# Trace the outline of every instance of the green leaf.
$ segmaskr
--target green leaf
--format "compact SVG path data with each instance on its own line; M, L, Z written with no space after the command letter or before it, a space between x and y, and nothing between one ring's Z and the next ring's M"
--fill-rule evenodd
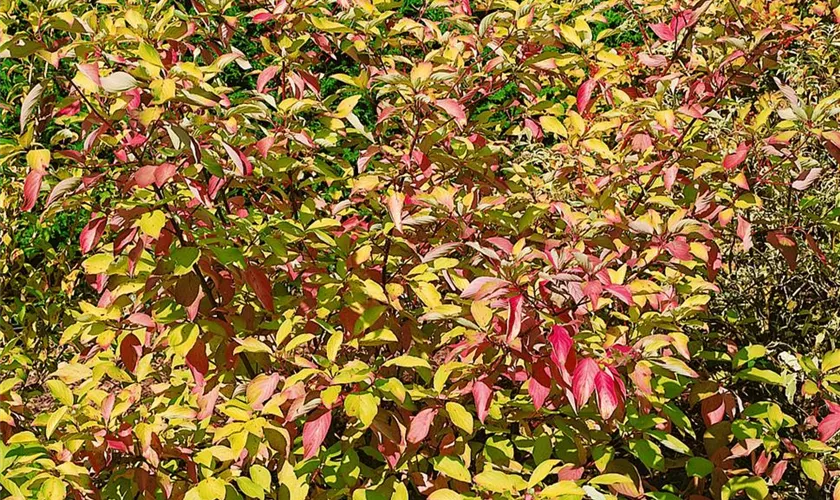
M764 500L769 494L769 489L766 483L762 478L751 476L738 476L730 479L723 487L721 491L721 500L729 500L733 494L744 491L751 500Z
M263 488L259 486L256 482L251 479L247 477L238 477L236 480L237 485L242 492L247 496L251 498L258 498L261 500L265 499L265 492Z
M822 359L821 368L822 373L827 373L836 368L840 365L840 349L828 352L824 355Z
M159 55L155 48L145 42L141 42L137 50L137 53L140 58L149 63L159 67L163 67L163 65Z
M249 474L252 480L266 492L270 490L272 481L270 471L262 465L255 464L250 467Z
M179 247L172 250L171 257L175 265L174 276L180 276L186 274L192 271L194 264L198 261L200 254L200 250L196 247Z
M652 470L661 471L665 471L664 457L658 445L647 439L636 439L629 442L630 451L645 465Z
M687 474L692 477L704 477L710 475L714 469L714 464L707 459L700 457L692 457L687 461L685 466Z
M605 473L597 476L589 480L589 484L602 485L625 484L632 485L634 484L633 480L629 477L625 475L616 473Z

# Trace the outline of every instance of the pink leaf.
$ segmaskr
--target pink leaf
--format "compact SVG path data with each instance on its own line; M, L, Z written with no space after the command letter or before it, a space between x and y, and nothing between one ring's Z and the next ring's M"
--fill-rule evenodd
M605 420L611 417L618 405L619 401L615 388L615 384L611 375L604 371L599 370L595 378L595 386L597 391L598 405L601 417Z
M407 438L407 442L415 444L420 442L427 438L432 423L437 412L437 409L433 408L425 408L416 414L412 419L410 423Z
M477 415L481 423L484 423L489 412L490 404L493 394L493 392L485 377L480 379L475 381L472 388L472 393L476 408Z
M774 465L770 473L769 478L772 484L778 484L781 480L786 470L788 464L788 460L782 460Z
M212 415L219 395L220 385L216 385L209 393L199 396L197 400L199 411L195 418L198 420L204 420Z
M534 364L532 368L533 372L528 384L528 391L533 401L534 406L536 410L541 409L546 399L550 392L551 386L551 380L549 368L545 362L541 360Z
M99 70L99 67L97 63L86 63L82 64L78 64L78 70L86 76L98 86L101 87L101 82Z
M478 301L503 293L507 291L507 286L511 284L508 281L491 277L479 277L474 280L465 288L461 294L461 298L470 299Z
M264 271L260 268L249 264L244 273L246 282L254 292L260 302L266 310L273 312L274 310L272 287Z
M583 114L587 112L591 100L591 96L597 82L596 80L590 78L583 83L578 89L576 97L577 108L579 113Z
M632 293L628 287L623 285L612 285L605 285L605 290L629 306L634 305Z
M747 251L753 246L752 239L751 226L750 222L743 218L744 217L738 216L737 236L741 239L744 250Z
M264 68L259 75L257 81L256 89L258 93L263 93L264 89L267 84L277 73L279 68L275 65Z
M304 424L303 429L303 435L304 461L316 455L327 434L331 424L331 411L327 410L317 416L313 417Z
M690 261L694 259L690 252L690 247L685 237L681 236L668 243L665 247L669 254L682 261Z
M110 419L110 417L114 407L115 401L115 394L112 392L107 395L103 401L101 409L103 420L107 423Z
M23 194L24 192L23 202L20 209L25 212L32 210L36 204L39 192L40 192L43 176L46 175L46 170L42 168L33 168L25 178Z
M394 192L388 197L387 204L387 209L397 231L402 232L402 214L404 203L404 196L400 193Z
M82 254L88 253L99 241L103 233L106 226L106 217L99 217L88 222L88 223L82 230L80 236L80 245Z
M741 143L737 148L735 152L725 156L723 161L723 165L724 169L728 170L732 170L745 161L746 158L749 151L749 147L746 143Z
M796 190L803 191L807 189L815 183L819 178L822 172L823 168L809 168L801 172L796 179L792 182L791 187Z
M507 325L507 332L506 340L509 345L519 335L521 327L522 317L522 308L523 298L520 294L511 298L509 302Z
M579 408L587 403L595 388L595 379L600 370L596 362L591 358L583 358L577 365L574 372L572 386L574 398Z
M673 41L676 39L676 35L671 28L669 24L661 23L657 23L653 24L648 25L654 32L658 37L664 41Z
M459 125L463 127L467 124L467 119L464 107L455 99L439 99L435 101L436 105L441 108L453 118L454 118Z

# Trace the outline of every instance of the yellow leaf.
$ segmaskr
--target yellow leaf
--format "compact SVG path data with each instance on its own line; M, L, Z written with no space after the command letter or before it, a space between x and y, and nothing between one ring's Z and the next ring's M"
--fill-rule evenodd
M155 239L159 237L162 229L166 222L166 218L163 212L159 210L154 210L156 211L146 213L142 215L138 223L138 225L142 232Z
M337 118L344 118L348 116L353 110L360 99L362 95L354 95L343 100L338 106L336 112L334 116Z
M541 126L545 131L559 135L565 137L567 136L567 130L563 125L555 116L545 115L540 117L539 121Z
M29 165L30 170L41 169L46 168L49 164L51 157L50 151L45 149L39 149L37 150L32 150L28 151L26 156L28 167Z
M450 419L455 425L469 434L472 434L474 422L473 417L461 404L454 402L447 402L445 407Z

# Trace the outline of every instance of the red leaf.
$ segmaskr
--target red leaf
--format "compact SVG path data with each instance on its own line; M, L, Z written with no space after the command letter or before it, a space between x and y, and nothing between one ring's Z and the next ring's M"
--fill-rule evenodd
M130 372L134 372L138 361L142 353L142 346L140 340L133 334L127 334L120 344L120 358L123 363Z
M724 169L728 170L732 170L742 163L746 158L749 151L749 147L746 143L741 143L737 148L735 152L725 156L723 161L723 165Z
M36 204L37 198L41 188L42 180L43 176L46 175L46 170L42 168L36 168L31 170L25 179L24 186L24 195L23 202L20 209L25 212L32 210Z
M548 340L552 347L552 351L550 357L560 370L568 370L568 362L574 361L575 353L573 350L573 340L569 334L568 330L564 327L556 324L552 329L552 333L548 336Z
M743 218L744 217L738 216L737 236L741 239L744 250L747 251L753 246L752 239L751 226L750 222Z
M595 79L590 78L581 85L577 91L576 100L578 112L582 114L586 113L591 100L592 93L597 83Z
M654 32L658 37L664 41L673 41L676 39L676 35L671 28L669 24L661 23L657 23L653 24L648 25Z
M169 179L173 177L177 170L177 166L173 164L169 163L164 163L156 167L155 174L155 186L162 187Z
M818 432L820 441L826 442L834 436L840 429L840 413L831 413L821 421L818 426Z
M207 357L205 343L199 338L186 356L186 363L196 382L197 388L203 392L205 377L209 369L209 361Z
M414 444L421 442L426 438L429 432L431 424L438 410L434 408L426 408L417 413L412 419L410 423L407 438L407 442Z
M597 391L598 405L601 417L606 420L610 418L619 404L619 399L616 390L614 381L611 375L604 371L599 370L595 378L595 386Z
M91 249L97 245L103 233L106 226L106 217L99 217L88 222L88 223L82 230L80 236L80 245L82 254L88 253Z
M155 179L155 173L157 169L157 165L148 165L140 168L136 171L133 177L136 184L139 188L145 188L154 183Z
M518 337L521 329L522 315L522 308L523 298L520 294L509 299L508 308L507 331L506 342L509 344Z
M277 73L279 68L276 65L267 67L259 74L257 81L256 89L258 93L263 93L264 89L267 84Z
M246 282L256 294L258 299L265 309L272 312L274 311L272 288L270 283L266 275L262 269L249 264L244 273Z
M493 394L493 392L485 377L480 379L475 381L472 388L472 393L476 408L477 415L481 423L484 423L489 412L490 404Z
M601 283L596 280L592 280L584 283L582 287L582 292L588 297L592 304L592 309L597 309L599 300L603 291L603 287Z
M591 358L583 358L577 365L574 372L572 388L574 397L578 407L581 407L587 403L595 388L595 379L600 370L596 362Z
M304 461L316 455L327 434L331 424L331 411L327 410L319 415L309 419L303 426L303 435Z
M779 230L768 233L767 240L770 244L781 252L791 270L795 270L797 253L797 245L795 241L783 231Z
M464 107L455 99L439 99L435 101L436 105L441 108L455 120L461 126L466 125L467 119Z

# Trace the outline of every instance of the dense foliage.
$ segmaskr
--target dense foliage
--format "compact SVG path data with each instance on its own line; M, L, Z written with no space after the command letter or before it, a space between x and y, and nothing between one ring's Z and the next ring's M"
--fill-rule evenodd
M0 377L0 498L220 499L702 498L827 498L840 472L840 277L840 123L840 6L837 1L703 0L693 3L646 0L411 0L127 1L0 0Z

